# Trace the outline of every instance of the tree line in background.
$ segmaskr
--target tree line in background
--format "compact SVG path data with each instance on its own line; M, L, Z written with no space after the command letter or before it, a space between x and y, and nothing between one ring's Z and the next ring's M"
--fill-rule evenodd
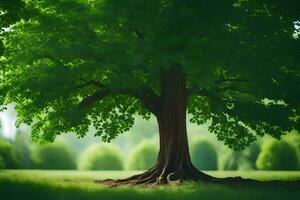
M85 150L76 158L74 149L63 140L59 140L52 144L39 145L31 143L29 134L19 132L14 142L3 138L0 139L0 169L14 169L18 168L27 169L69 169L92 170L145 170L151 167L156 163L158 148L156 144L150 140L144 140L140 142L129 152L128 156L121 151L118 145L112 144L96 144L87 146ZM193 137L190 145L191 157L197 168L201 170L300 170L300 134L295 134L287 135L280 141L268 138L263 138L251 145L243 151L236 151L229 149L213 138L206 134Z

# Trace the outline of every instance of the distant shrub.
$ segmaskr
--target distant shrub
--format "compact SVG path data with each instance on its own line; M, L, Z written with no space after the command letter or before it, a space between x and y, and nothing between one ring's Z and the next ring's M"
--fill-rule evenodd
M30 135L29 133L21 132L18 131L15 139L12 143L12 146L16 153L16 155L18 162L20 168L27 169L32 167L31 154L30 148L31 142Z
M297 152L298 162L298 169L300 169L300 134L298 133L291 133L293 134L289 134L284 137L284 140L288 142L292 145L293 145Z
M94 145L85 150L81 156L79 163L79 169L84 170L122 170L123 168L123 163L122 156L118 148L114 146L110 145L106 145L100 144L102 145Z
M221 152L220 159L219 169L222 170L238 170L239 168L239 161L242 156L242 154L241 152L237 152L227 148Z
M298 161L297 154L295 149L292 145L287 142L282 140L280 141L270 140L272 141L268 141L263 144L262 149L260 153L256 162L257 169L262 170L296 170L298 166Z
M1 166L5 166L5 168L9 169L13 169L18 167L18 163L17 161L16 154L10 143L3 139L0 139L0 155L2 158L4 164Z
M34 168L41 169L76 169L76 164L75 160L73 156L69 150L64 144L60 142L61 143L56 143L43 145L35 146L32 151L32 160Z
M246 170L255 170L256 168L256 161L258 156L261 150L260 147L261 146L257 143L252 143L250 146L245 149L242 153L242 161L244 158L244 162L241 162L239 169ZM245 166L246 165L248 166Z
M191 158L195 167L201 170L216 170L217 168L217 161L218 159L216 150L213 144L210 140L203 138L198 138L200 139L196 139L191 145Z
M149 141L143 141L133 149L132 150L129 155L127 165L127 169L132 170L146 170L152 167L156 164L158 154L158 150L157 146Z
M6 168L4 160L2 156L0 154L0 169L5 169Z
M260 151L260 145L257 143L253 143L243 151L235 151L231 149L227 148L224 148L220 155L219 169L222 170L255 170L256 168L256 163L257 157Z

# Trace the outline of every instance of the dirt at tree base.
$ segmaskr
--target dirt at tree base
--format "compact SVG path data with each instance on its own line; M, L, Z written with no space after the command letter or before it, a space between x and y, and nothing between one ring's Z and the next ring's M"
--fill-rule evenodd
M122 179L115 179L97 180L94 182L102 184L109 187L116 187L124 185L135 185L145 187L153 187L163 185L179 185L185 182L199 182L217 184L233 184L254 183L258 183L263 181L259 181L252 179L245 179L241 177L216 178L201 172L197 174L193 173L194 174L181 173L177 174L176 172L172 172L167 174L159 173L157 172L156 168L153 168L143 173L132 176L128 178Z
M199 175L192 177L183 177L185 176L177 177L174 181L169 178L165 179L162 175L155 176L155 173L153 173L153 168L145 172L132 176L128 178L122 179L116 179L96 180L95 182L103 185L109 187L117 187L126 185L137 186L148 188L159 186L169 186L180 185L186 182L202 183L213 184L225 185L230 186L254 186L258 187L265 186L275 186L282 185L300 188L300 180L292 181L273 180L267 181L258 180L239 177L241 176L233 177L219 178L211 176L199 171ZM171 177L170 173L168 176Z

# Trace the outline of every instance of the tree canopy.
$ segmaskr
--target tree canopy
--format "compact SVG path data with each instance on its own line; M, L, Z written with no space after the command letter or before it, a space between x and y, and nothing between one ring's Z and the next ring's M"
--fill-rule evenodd
M84 136L91 124L97 129L96 136L100 136L105 141L109 141L132 127L135 114L148 119L151 113L157 117L160 110L162 72L174 67L178 68L187 78L186 88L188 101L187 110L191 117L191 121L198 124L209 123L209 130L213 132L231 148L241 149L254 141L257 135L269 134L276 138L294 129L300 130L300 70L299 66L300 46L295 24L299 23L299 0L277 0L273 1L263 0L139 0L59 0L27 0L26 7L30 13L30 19L20 20L4 37L5 54L1 59L0 105L5 105L15 101L18 114L18 123L32 124L33 137L37 140L53 141L56 135L66 132L74 132L80 137Z
M1 0L0 3L0 55L2 55L3 51L3 44L1 38L1 34L8 28L22 17L25 17L26 15L25 4L22 0L8 0L10 1Z

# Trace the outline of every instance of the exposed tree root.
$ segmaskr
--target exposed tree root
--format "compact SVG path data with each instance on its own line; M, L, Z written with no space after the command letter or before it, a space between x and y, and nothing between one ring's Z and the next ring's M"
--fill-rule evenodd
M147 171L143 173L129 177L129 178L113 180L111 179L96 181L98 183L104 184L109 186L114 187L122 185L140 185L149 186L169 184L170 185L175 185L179 184L184 181L197 181L201 182L223 184L223 183L230 184L238 184L244 182L257 182L254 180L248 179L244 179L240 177L224 178L216 178L199 171L192 165L184 168L182 167L176 170L172 170L167 166L163 167L157 166L153 167Z
M218 184L230 185L255 184L286 184L295 185L300 187L300 181L291 181L287 182L281 181L262 181L251 179L245 179L241 177L217 178L206 174L197 170L194 166L190 166L187 170L186 168L181 168L175 171L175 170L170 171L167 167L162 167L156 166L143 173L129 177L129 178L113 180L111 179L97 181L95 182L100 183L106 185L110 187L115 187L123 185L136 185L149 187L159 185L177 185L185 181L191 181L207 183Z

